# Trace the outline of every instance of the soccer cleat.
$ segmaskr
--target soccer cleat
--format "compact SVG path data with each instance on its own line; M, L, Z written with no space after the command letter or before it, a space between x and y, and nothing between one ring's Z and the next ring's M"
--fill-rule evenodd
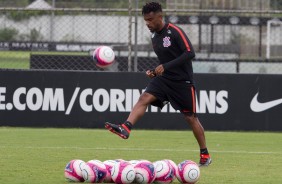
M212 159L211 159L209 154L200 154L200 160L199 164L200 168L202 166L208 166L212 163Z
M128 139L130 134L130 130L123 124L118 125L112 124L108 122L105 123L105 128L112 132L112 133L116 134L122 138L124 139Z

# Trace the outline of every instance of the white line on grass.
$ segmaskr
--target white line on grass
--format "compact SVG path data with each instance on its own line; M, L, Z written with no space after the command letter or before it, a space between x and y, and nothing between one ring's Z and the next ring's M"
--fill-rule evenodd
M199 150L179 149L172 149L152 148L119 148L99 147L92 147L94 148L86 147L59 147L61 146L54 147L30 146L0 146L0 148L4 148L23 149L70 149L89 150L101 150L120 151L153 151L172 152L199 152ZM211 153L225 153L244 154L282 154L282 152L269 152L257 151L259 152L251 151L241 151L231 150L227 151L217 150L210 150Z

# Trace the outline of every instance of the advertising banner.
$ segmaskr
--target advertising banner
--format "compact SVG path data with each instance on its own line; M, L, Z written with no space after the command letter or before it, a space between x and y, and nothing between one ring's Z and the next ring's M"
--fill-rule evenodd
M113 123L121 123L127 118L133 106L141 95L150 79L146 77L145 73L113 72L38 71L1 71L0 76L1 80L0 85L0 126L41 127L67 127L100 128L104 128L104 122L109 121ZM278 131L282 131L282 75L258 75L236 74L195 74L198 116L203 125L206 130L255 130ZM189 125L185 121L182 114L175 111L170 105L166 105L162 110L152 106L148 107L147 111L140 121L136 124L135 128L150 129L169 129L173 130L189 129Z

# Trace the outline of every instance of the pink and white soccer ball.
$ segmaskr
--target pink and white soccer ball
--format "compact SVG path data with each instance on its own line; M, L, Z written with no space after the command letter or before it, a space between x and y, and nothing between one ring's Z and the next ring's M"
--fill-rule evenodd
M126 161L122 161L115 163L113 167L112 166L111 174L112 178L115 183L122 184L128 184L133 182L135 178L135 170L133 165Z
M134 166L140 162L141 161L146 161L150 162L150 161L143 159L139 159L141 160L130 160L129 162Z
M200 175L200 170L197 164L197 163L194 162L190 160L184 160L184 161L178 164L178 171L176 176L180 183L187 184L192 184L196 183L199 179Z
M161 183L159 184L165 183L169 183L173 182L174 178L175 178L175 174L174 170L171 165L167 160L161 160L153 163L156 171L156 177L154 182L157 183Z
M166 159L166 161L168 161L172 168L174 173L174 178L175 180L176 176L178 170L177 166L174 161L170 160L171 159Z
M93 55L92 55L95 62L98 67L104 68L108 67L114 63L115 59L115 54L113 50L110 47L106 46L100 46L94 50Z
M156 171L153 164L149 161L145 160L140 160L134 167L136 175L135 178L135 182L139 184L149 184L153 182L155 180L156 176Z
M119 162L120 161L112 160L107 160L103 162L107 170L107 172L106 176L104 180L105 183L114 183L113 179L112 181L111 172L112 168L115 163Z
M86 165L82 171L83 175L84 178L86 182L95 183L99 183L103 182L106 176L107 172L106 166L101 161L97 160L91 160L87 162Z
M83 182L84 180L82 173L82 171L86 164L83 160L75 159L67 163L67 164L64 171L65 178L70 181L77 182Z
M128 162L134 166L140 162L140 160L129 160Z
M85 181L85 182L94 183L96 180L96 174L94 170L87 164L85 164L84 168L82 170L82 175Z
M126 160L119 158L120 159L115 159L115 161L119 162L123 161L127 161Z

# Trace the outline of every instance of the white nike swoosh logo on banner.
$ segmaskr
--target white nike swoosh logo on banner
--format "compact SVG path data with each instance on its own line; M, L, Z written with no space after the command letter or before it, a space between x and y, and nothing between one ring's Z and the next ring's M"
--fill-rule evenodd
M282 98L280 99L275 100L267 102L262 102L264 103L258 102L257 96L258 98L258 92L253 98L250 105L251 110L255 112L261 112L267 110L280 104L282 104Z

